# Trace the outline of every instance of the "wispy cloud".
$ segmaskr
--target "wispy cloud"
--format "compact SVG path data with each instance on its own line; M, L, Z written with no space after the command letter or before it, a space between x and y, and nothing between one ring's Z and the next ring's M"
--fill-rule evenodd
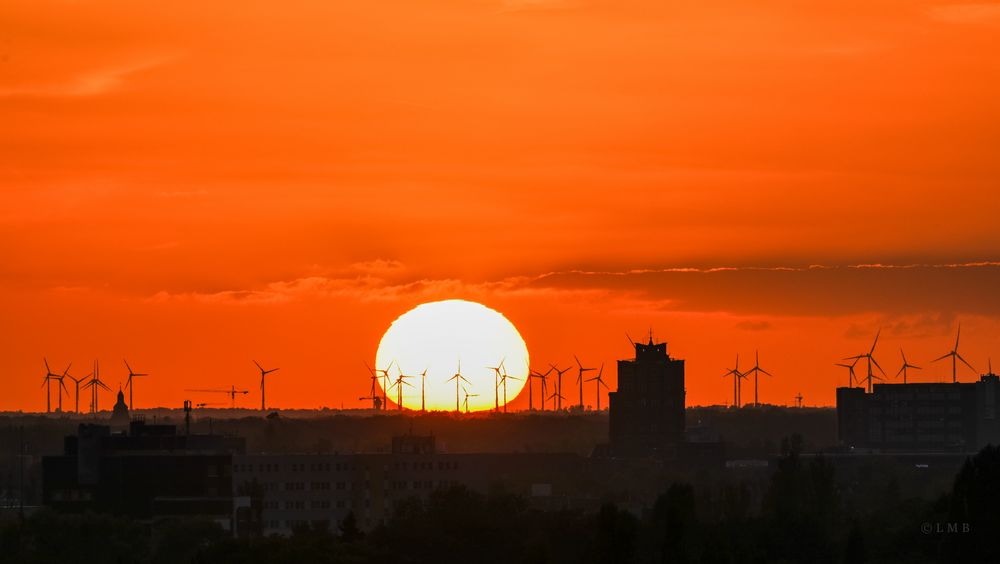
M603 301L608 307L639 311L722 312L746 315L842 315L867 312L892 316L918 314L937 315L969 312L1000 316L1000 303L993 289L1000 283L1000 262L926 265L855 265L843 266L678 268L607 271L572 270L475 282L452 279L407 278L404 265L388 259L357 263L338 272L267 283L259 287L211 292L161 292L149 298L153 301L182 300L220 304L280 304L297 300L343 298L359 302L432 300L459 297L485 299L496 298ZM769 324L749 322L739 328L754 331L770 329ZM904 333L923 329L899 328Z
M176 58L172 56L158 56L128 63L95 69L73 75L62 80L40 83L30 83L0 88L0 97L87 97L100 95L117 90L122 87L128 76L162 65Z
M568 0L503 0L500 7L496 13L507 13L551 10L568 8L572 3Z
M1000 23L1000 3L992 2L990 3L975 3L959 4L933 7L929 11L930 18L934 20L948 23L963 24Z

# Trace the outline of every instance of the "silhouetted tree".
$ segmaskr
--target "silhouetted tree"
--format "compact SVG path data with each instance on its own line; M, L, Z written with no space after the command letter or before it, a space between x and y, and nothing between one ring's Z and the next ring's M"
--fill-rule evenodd
M945 537L944 547L947 560L955 562L1000 562L1000 542L997 538L1000 527L1000 455L1000 447L988 445L978 453L966 461L956 477L950 496L950 505L947 521L956 527L957 531Z
M866 556L863 531L858 523L854 522L849 532L846 543L844 560L845 564L864 564L866 561Z
M353 542L360 538L362 534L358 526L356 517L353 511L349 511L345 518L340 523L338 528L339 528L341 539L345 542Z
M637 527L636 519L626 511L621 511L613 504L604 504L600 509L597 521L598 527L597 546L598 562L610 564L632 562L634 556L636 531Z
M654 527L659 530L661 536L659 545L660 555L659 562L675 562L681 564L690 562L693 557L694 536L698 528L694 488L689 484L672 484L665 493L659 497L654 505L653 512Z

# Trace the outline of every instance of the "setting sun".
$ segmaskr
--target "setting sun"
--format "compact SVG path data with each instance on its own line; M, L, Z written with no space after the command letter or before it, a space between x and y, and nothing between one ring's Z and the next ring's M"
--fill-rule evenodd
M497 371L493 369L503 363L499 373L507 375L506 402L512 401L524 386L528 372L528 352L524 341L514 325L500 313L481 304L463 300L448 300L422 304L397 318L382 337L376 356L376 368L389 371L388 400L397 403L399 374L403 373L402 406L409 409L421 409L421 375L425 369L424 396L426 409L453 410L457 407L471 411L491 409L504 403L504 386L496 387ZM460 369L461 380L454 377Z

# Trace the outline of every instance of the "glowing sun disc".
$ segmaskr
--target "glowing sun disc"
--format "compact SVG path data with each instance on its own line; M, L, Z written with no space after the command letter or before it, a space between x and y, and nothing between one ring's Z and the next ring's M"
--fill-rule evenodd
M469 411L493 409L498 395L502 409L504 389L501 385L497 391L495 368L502 360L508 376L506 390L508 404L516 397L527 381L529 356L525 342L513 324L500 313L479 303L462 300L448 300L422 304L402 315L394 321L381 339L376 356L376 368L384 369L392 363L388 398L394 409L398 390L391 385L401 371L407 377L402 388L402 402L405 409L421 409L421 373L426 369L425 394L426 410L456 410L456 381L452 380L461 362L461 375L465 379L458 388L457 398L460 409L464 411L467 390Z

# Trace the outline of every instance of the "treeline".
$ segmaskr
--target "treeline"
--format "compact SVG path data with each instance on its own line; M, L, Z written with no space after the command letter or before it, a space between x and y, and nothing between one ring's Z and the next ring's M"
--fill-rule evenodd
M334 531L302 528L289 537L233 539L214 524L188 521L164 521L151 526L106 516L68 516L45 512L30 517L23 525L12 523L0 529L0 561L14 563L56 562L333 563L389 562L396 563L728 563L1000 562L1000 448L988 447L964 463L948 494L933 500L903 498L892 484L863 502L842 494L832 465L821 457L803 458L801 438L784 440L780 460L761 497L752 493L747 485L733 484L711 489L684 483L670 484L645 514L639 516L613 504L604 504L598 512L534 510L523 497L501 493L481 494L458 488L439 490L423 501L414 499L398 504L388 523L364 535L349 517Z

